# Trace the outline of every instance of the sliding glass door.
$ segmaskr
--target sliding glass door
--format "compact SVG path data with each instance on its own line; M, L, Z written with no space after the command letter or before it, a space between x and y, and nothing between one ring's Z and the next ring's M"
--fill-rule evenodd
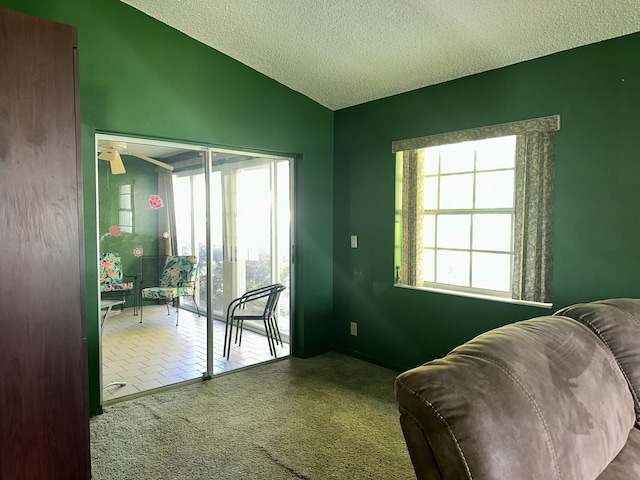
M212 240L215 268L221 283L212 282L216 287L214 291L215 314L221 316L225 314L222 308L247 291L279 282L287 287L281 296L277 316L280 333L289 341L289 298L291 253L291 159L264 157L249 157L243 155L212 162L211 188L212 208ZM264 328L258 323L247 326L258 332L264 332Z
M289 290L291 279L293 162L291 158L230 151L163 141L99 134L96 138L97 149L101 286L102 370L105 401L183 381L194 380L289 354L291 296ZM236 344L235 330L228 359L223 353L227 308L231 301L251 289L282 283L286 288L280 297L276 314L280 337L274 352L272 342L261 322L246 322ZM192 288L179 298L161 299L146 295L146 289L163 287L165 261L172 256L195 257L198 272ZM110 264L116 254L127 291L104 292L102 281L114 271Z

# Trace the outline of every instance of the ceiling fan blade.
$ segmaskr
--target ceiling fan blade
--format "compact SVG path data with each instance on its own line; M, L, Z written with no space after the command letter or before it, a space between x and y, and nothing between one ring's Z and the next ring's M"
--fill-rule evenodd
M126 173L126 171L122 160L121 157L117 151L115 153L114 159L110 161L111 171L114 175L122 174Z
M112 174L116 175L126 173L124 165L120 156L118 152L115 148L108 148L103 150L98 157L98 159L103 160L109 161Z
M153 164L166 169L170 171L173 171L174 167L173 166L160 161L150 157L137 153L127 150L123 150L123 153L139 158Z
M98 159L103 160L109 161L110 162L114 159L117 152L114 148L106 148L99 154Z

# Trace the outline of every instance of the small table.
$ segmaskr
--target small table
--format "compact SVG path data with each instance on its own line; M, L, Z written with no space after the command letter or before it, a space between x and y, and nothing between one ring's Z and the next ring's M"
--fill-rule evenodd
M101 327L103 327L106 320L113 312L112 311L113 307L118 305L122 305L126 302L123 300L100 300L101 320Z

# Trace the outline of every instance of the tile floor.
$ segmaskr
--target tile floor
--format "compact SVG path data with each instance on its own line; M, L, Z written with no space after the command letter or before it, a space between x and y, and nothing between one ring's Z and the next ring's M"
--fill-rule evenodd
M105 321L102 328L102 355L103 399L105 403L127 396L181 382L200 378L206 370L206 318L184 310L180 311L179 326L175 326L175 309L171 307L171 314L167 315L166 306L162 305L144 306L144 322L139 324L140 316L134 316L132 307L113 312ZM214 375L273 359L269 351L266 336L244 329L241 346L233 344L229 361L222 355L225 327L224 322L214 321ZM289 355L289 344L277 345L278 358ZM126 386L108 385L113 382L126 382Z

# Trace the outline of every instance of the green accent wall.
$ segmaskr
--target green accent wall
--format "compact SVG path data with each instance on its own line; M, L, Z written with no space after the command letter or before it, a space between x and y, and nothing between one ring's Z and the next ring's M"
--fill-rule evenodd
M297 268L292 290L296 309L293 321L294 355L309 356L331 349L333 229L333 112L306 97L116 0L0 0L0 7L76 26L79 34L82 155L84 189L86 277L90 407L91 414L100 414L98 366L98 335L97 248L95 132L100 131L184 141L192 144L225 146L295 155L297 212Z
M607 298L640 296L640 83L640 34L634 34L337 111L335 115L334 212L334 324L337 349L399 370L414 366L447 353L450 349L484 331L519 320L550 313L569 304ZM391 153L391 141L551 115L561 114L561 128L558 134L556 174L553 309L545 309L393 287L395 155ZM350 321L358 322L358 337L349 336ZM358 235L358 249L350 249L349 235Z

